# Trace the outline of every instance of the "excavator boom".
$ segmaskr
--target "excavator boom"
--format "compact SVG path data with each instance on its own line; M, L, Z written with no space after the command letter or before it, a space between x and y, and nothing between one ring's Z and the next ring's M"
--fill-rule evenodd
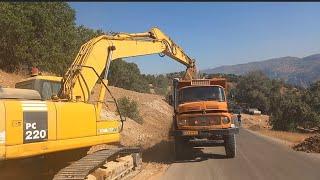
M99 78L97 75L101 76L105 69L104 79L108 78L107 77L109 66L111 61L116 59L139 56L155 54L160 54L160 56L166 55L181 63L187 67L186 79L191 79L196 77L195 61L185 54L183 50L177 45L167 36L157 28L152 28L149 32L141 33L134 33L130 34L126 33L117 33L110 35L104 35L94 38L83 45L71 66L63 77L62 83L62 87L59 93L60 99L66 99L72 101L82 101L87 102L90 97L91 91L95 85Z

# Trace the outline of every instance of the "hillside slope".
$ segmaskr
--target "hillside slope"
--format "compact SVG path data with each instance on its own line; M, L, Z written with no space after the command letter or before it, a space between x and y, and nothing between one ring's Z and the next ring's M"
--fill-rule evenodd
M0 71L0 87L5 87L5 88L9 87L13 88L16 82L17 82L23 79L23 76L18 74L12 73L8 73L1 70Z
M311 83L320 80L320 54L316 54L302 58L292 57L284 57L271 59L263 61L252 62L244 64L233 65L227 66L223 66L215 68L203 70L202 72L210 74L217 73L221 73L242 75L250 71L260 70L267 74L271 78L282 79L291 84L306 87Z
M121 143L125 145L140 145L145 149L155 145L163 140L168 140L168 133L171 126L173 111L171 107L164 101L164 97L157 95L136 92L127 90L120 88L114 87L110 87L111 92L116 99L123 97L127 97L134 100L138 103L139 112L143 119L143 124L139 124L132 120L128 118L124 124L124 128L121 139ZM113 112L115 112L115 107L113 103L108 103L109 109ZM111 97L107 94L106 100L111 102Z

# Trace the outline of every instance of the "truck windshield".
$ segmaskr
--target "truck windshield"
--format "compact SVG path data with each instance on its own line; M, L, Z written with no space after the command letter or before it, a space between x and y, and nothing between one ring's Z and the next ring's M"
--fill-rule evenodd
M187 102L204 101L217 101L221 102L225 101L225 98L224 89L218 86L197 86L195 87L190 87L182 89L179 92L179 104Z

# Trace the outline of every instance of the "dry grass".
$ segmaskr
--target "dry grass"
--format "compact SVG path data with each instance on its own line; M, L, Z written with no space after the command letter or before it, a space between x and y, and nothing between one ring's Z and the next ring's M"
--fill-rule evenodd
M277 131L265 129L264 129L256 131L264 135L279 139L292 143L294 143L294 144L302 142L305 138L312 136L314 134L297 133L293 132Z

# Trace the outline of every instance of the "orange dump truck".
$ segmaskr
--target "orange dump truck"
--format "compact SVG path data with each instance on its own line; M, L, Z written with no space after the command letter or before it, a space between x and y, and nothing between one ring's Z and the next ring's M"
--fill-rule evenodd
M203 79L185 80L173 79L173 92L169 98L170 103L174 108L174 121L171 133L175 141L175 154L177 159L183 159L189 153L193 146L224 146L227 158L231 158L235 157L236 151L236 147L235 134L239 134L239 129L235 125L228 110L225 90L226 88L226 80L223 78L214 78L210 79Z

